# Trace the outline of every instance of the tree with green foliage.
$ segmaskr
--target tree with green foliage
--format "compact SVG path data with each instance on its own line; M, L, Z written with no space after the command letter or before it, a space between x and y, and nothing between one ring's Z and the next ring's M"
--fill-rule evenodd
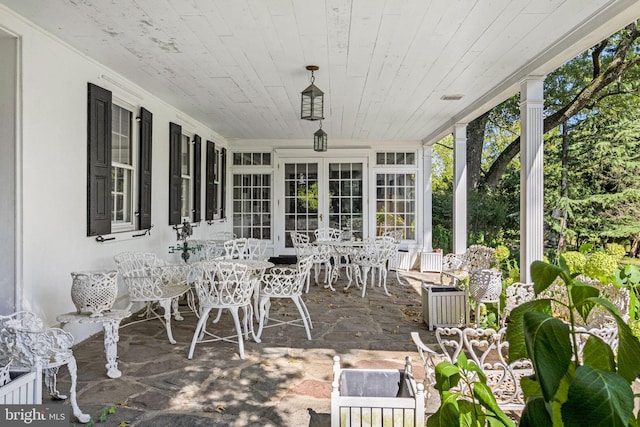
M640 108L638 104L640 72L640 33L635 22L550 73L545 80L545 196L547 237L555 236L563 247L565 238L575 245L589 240L630 242L632 255L640 250L640 227L637 220L640 206L637 166L637 142L640 138ZM519 237L519 157L520 140L518 94L469 123L467 130L467 175L470 191L468 198L470 243L504 244L516 247ZM436 212L450 207L451 196L434 192L434 229L446 226L447 216L441 220Z

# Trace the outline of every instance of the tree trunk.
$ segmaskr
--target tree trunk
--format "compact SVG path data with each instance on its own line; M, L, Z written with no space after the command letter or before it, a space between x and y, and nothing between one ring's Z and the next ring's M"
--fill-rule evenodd
M634 235L632 238L631 246L630 251L630 257L635 258L637 258L640 250L640 235Z
M470 122L467 126L467 143L466 147L467 161L467 172L468 188L473 190L477 189L481 182L481 166L484 143L486 125L489 115L488 111Z

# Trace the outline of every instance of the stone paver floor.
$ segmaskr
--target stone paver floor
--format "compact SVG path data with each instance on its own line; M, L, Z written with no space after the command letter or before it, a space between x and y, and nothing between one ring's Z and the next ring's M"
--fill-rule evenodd
M109 379L106 375L102 333L98 334L73 347L78 363L78 402L82 410L97 419L105 408L115 407L116 412L97 426L329 426L333 355L340 355L343 366L356 367L402 368L407 354L414 362L414 375L420 382L425 375L409 332L419 330L427 344L436 340L422 321L421 280L435 280L434 273L402 273L404 285L399 284L392 272L388 278L389 297L378 287L368 289L365 297L354 287L344 291L344 282L339 282L334 293L312 283L310 292L303 296L313 320L312 341L307 340L304 328L291 325L282 325L265 328L261 343L245 340L245 360L239 359L237 343L220 342L197 344L192 361L187 356L197 318L183 306L184 321L171 321L176 345L169 344L163 324L157 319L121 327L118 350L121 378ZM299 317L296 307L290 300L272 301L271 315L275 318L290 320ZM209 322L208 329L219 335L235 335L232 318L226 311L217 325ZM62 393L68 390L68 375L64 367L59 373L59 388ZM56 405L45 396L44 403Z

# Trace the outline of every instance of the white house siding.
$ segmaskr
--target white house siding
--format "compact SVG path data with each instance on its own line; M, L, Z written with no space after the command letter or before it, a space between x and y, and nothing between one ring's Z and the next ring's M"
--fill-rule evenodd
M168 169L169 121L181 124L184 131L200 135L203 143L208 139L226 147L226 142L215 132L79 52L71 48L4 7L0 5L0 28L19 37L19 64L22 82L19 111L17 151L22 153L16 165L18 181L22 181L17 194L17 223L23 226L17 230L17 257L23 263L16 268L16 284L21 299L14 308L32 310L44 317L50 325L56 324L56 315L75 310L70 297L71 279L70 272L116 268L112 257L122 251L151 251L168 260L179 262L178 255L168 253L168 245L175 243L175 232L168 224ZM112 91L115 97L121 98L137 107L135 113L141 105L153 113L152 218L153 227L149 236L131 238L132 233L118 234L115 241L100 243L87 235L87 87L88 81ZM230 229L230 224L220 223L208 225L203 221L195 231L195 237L223 229ZM98 327L70 328L78 341L98 331ZM121 282L117 307L127 306L126 291ZM13 251L13 243L4 242L0 252ZM4 288L3 295L11 295L13 291ZM118 85L105 80L104 75ZM5 229L3 235L13 234ZM204 203L204 182L202 199Z

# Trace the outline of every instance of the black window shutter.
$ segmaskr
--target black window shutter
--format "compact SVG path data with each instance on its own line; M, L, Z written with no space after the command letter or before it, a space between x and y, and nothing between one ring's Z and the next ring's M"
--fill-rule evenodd
M88 99L87 174L87 236L93 236L111 233L111 212L112 208L111 181L111 145L112 95L110 91L89 83L88 88Z
M169 225L177 225L181 223L181 146L182 130L180 125L174 123L170 123L169 154Z
M139 212L139 229L149 229L151 226L151 188L152 182L151 177L152 173L152 122L153 114L144 108L140 108L139 135L139 202L138 206Z
M214 180L215 178L215 143L211 141L206 141L206 162L205 185L205 220L210 221L214 219L216 203L216 196Z
M193 198L193 222L201 222L201 137L197 135L194 135L194 157L193 155L194 162L193 171L194 175L193 180L193 189L194 193Z
M226 158L227 150L223 147L221 151L221 172L220 170L221 176L221 218L226 218L226 212L225 208L226 198L226 183L227 179L226 174Z

